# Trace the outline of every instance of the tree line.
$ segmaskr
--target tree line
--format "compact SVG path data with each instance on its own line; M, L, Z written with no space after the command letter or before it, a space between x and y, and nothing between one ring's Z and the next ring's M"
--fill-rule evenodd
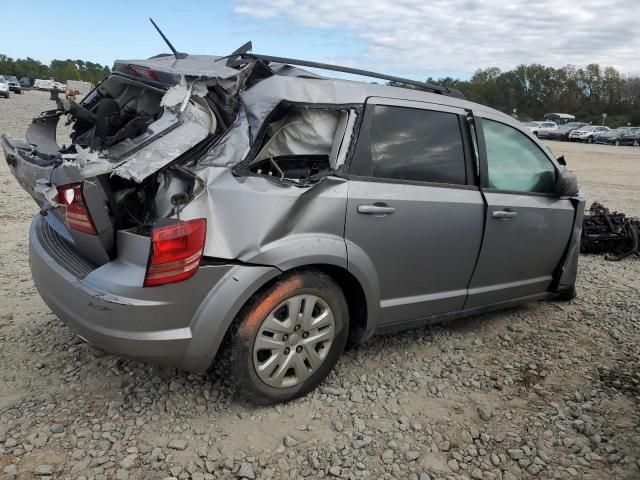
M524 121L533 120L542 120L545 113L568 113L576 116L576 121L590 122L594 124L601 124L603 113L607 114L605 125L613 127L628 125L640 125L640 77L623 75L614 68L591 64L582 69L571 65L560 68L547 67L537 64L517 66L514 70L504 71L494 67L477 70L469 80L462 80L449 77L436 79L429 77L427 83L456 88L462 91L467 99L489 106L513 116L515 108L517 118Z
M93 83L94 85L105 79L110 73L110 67L88 61L67 59L63 60L53 59L48 66L30 57L23 59L14 59L4 54L0 54L0 75L12 75L20 79L24 77L29 78L32 85L36 78L47 79L51 77L60 82L65 82L68 80L81 80Z

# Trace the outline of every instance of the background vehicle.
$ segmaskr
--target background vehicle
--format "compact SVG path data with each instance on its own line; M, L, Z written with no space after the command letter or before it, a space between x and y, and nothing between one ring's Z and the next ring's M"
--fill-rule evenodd
M529 131L508 115L465 100L458 90L423 84L430 92L320 77L298 67L308 66L373 76L371 72L238 52L227 58L194 55L117 61L112 74L78 104L58 97L57 108L32 121L25 140L3 137L4 154L15 177L47 214L35 216L30 231L30 265L36 287L53 312L87 341L114 353L201 370L208 369L222 344L230 346L232 375L252 400L263 403L288 400L312 390L334 367L348 338L360 343L374 334L467 316L535 300L573 297L584 201L579 195L576 180ZM62 149L55 144L55 125L64 113L74 118L72 146Z
M22 77L19 81L21 87L25 88L29 88L31 87L31 83L29 78L27 77Z
M554 122L547 122L549 121L539 122L535 121L533 122L529 122L523 125L532 133L537 137L541 130L554 130L558 128L558 125Z
M2 96L5 98L9 98L10 94L10 91L9 86L7 82L4 77L0 75L0 96Z
M544 121L552 121L559 125L567 124L575 120L575 116L570 114L564 113L549 113L544 115Z
M20 84L15 76L7 75L3 75L9 86L10 91L20 94L22 93L22 89Z
M640 127L633 127L629 128L613 141L615 145L631 145L636 146L640 145Z
M42 90L50 90L54 88L55 84L54 80L48 79L36 79L34 82L33 86L35 89Z
M83 81L75 80L68 80L66 84L66 89L84 95L90 92L94 87L92 83Z
M570 132L568 137L570 141L579 141L589 143L593 143L595 134L601 133L609 131L609 128L605 126L600 126L588 125L579 128Z
M538 137L541 139L552 140L568 140L568 136L572 131L588 124L581 122L571 122L563 125L559 125L557 129L551 130L545 130L539 133Z
M599 144L614 144L616 139L631 127L623 126L625 127L620 127L606 131L597 132L593 136L593 142Z

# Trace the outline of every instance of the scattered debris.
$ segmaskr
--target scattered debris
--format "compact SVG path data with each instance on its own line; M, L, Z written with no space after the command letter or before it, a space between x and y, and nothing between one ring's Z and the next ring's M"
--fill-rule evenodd
M615 261L621 260L633 254L640 256L640 220L629 217L622 213L612 211L595 201L591 206L588 214L584 216L581 243L581 253L590 254L599 254L606 253L605 259Z

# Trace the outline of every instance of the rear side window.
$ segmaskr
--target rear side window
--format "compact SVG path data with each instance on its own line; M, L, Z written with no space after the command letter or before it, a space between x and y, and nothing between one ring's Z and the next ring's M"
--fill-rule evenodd
M538 146L523 133L510 126L489 120L482 119L487 155L489 188L512 191L525 192L553 193L555 184L555 167Z
M376 105L367 113L373 115L368 133L368 141L361 135L350 171L354 175L387 179L457 184L465 184L466 180L464 152L461 133L457 114L402 107Z

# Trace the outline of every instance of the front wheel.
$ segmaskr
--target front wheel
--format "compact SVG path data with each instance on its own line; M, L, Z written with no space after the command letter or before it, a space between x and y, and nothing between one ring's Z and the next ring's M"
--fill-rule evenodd
M593 144L593 137L589 136L587 139L587 143L591 144L592 142Z
M242 394L250 401L260 404L270 404L290 400L303 395L315 388L332 370L345 347L348 331L348 306L342 290L329 276L319 270L311 269L289 274L257 294L245 307L239 317L239 325L231 343L231 367L234 378L240 386Z
M620 141L618 140L615 141L615 146L620 146Z

